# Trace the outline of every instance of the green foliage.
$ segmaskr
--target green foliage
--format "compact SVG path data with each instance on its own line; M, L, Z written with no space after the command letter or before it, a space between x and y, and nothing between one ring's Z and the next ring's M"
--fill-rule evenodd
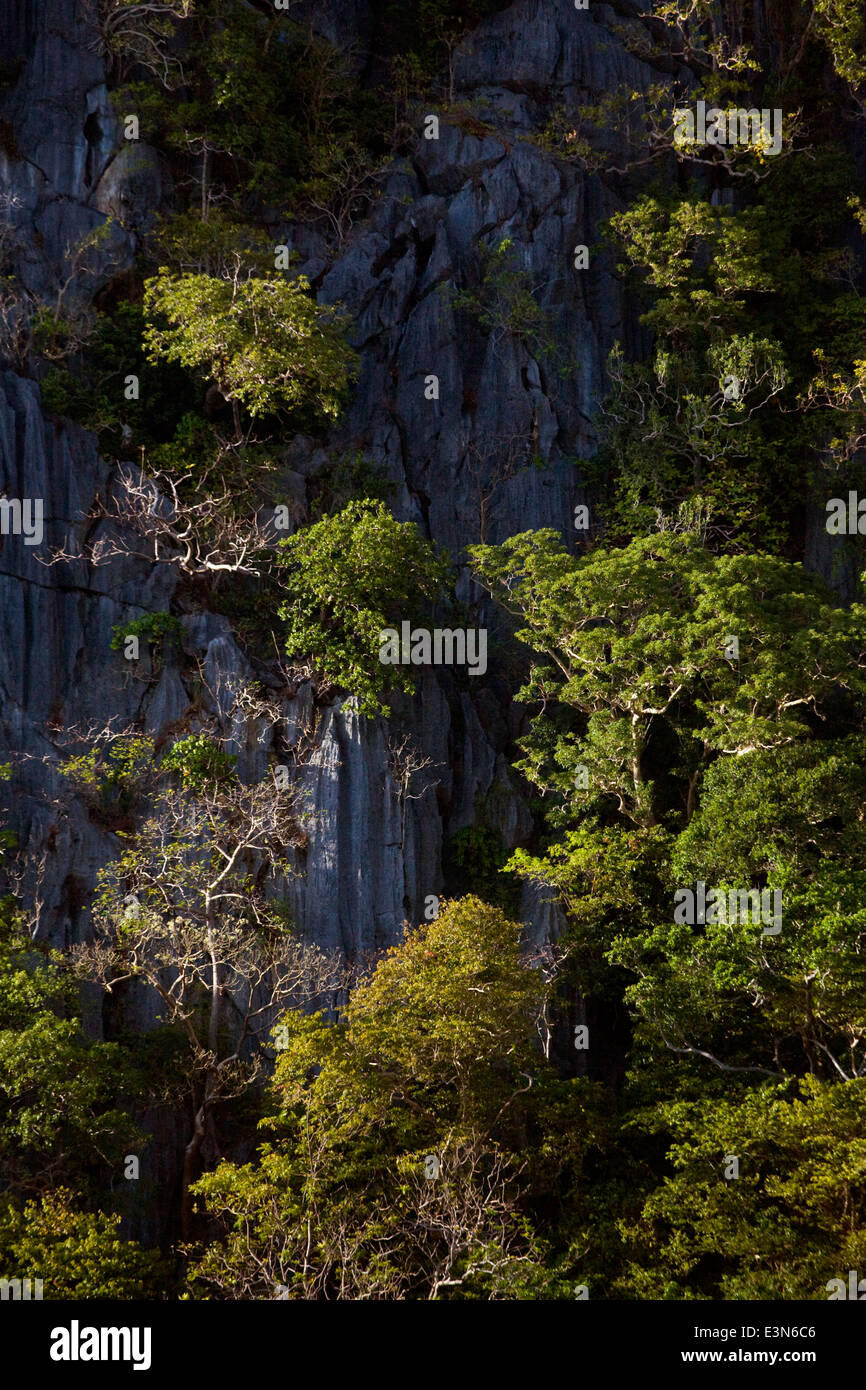
M127 732L104 746L93 746L83 753L69 757L58 768L60 775L71 783L78 795L82 796L92 813L96 812L103 821L111 823L118 817L124 819L133 808L149 780L154 761L154 745L152 737Z
M620 1295L655 1298L825 1298L825 1285L863 1258L860 1117L864 1042L863 904L864 707L862 606L838 608L821 582L794 565L763 555L714 555L693 535L660 535L577 559L566 554L554 534L542 531L471 552L480 578L523 623L517 634L539 655L522 696L545 701L525 740L524 771L555 801L550 823L564 828L544 855L518 850L507 867L556 894L569 915L567 975L598 1008L626 997L633 1031L627 1128L620 1135L634 1158L653 1135L652 1179L640 1179L640 1215L626 1216L629 1200L616 1198L630 1261L615 1285ZM782 931L769 936L745 917L694 924L674 921L674 892L700 881L721 891L780 893ZM741 1178L724 1177L729 1155L740 1156ZM739 656L724 653L730 634L739 637Z
M189 387L189 380L178 369L162 364L151 366L143 355L141 339L144 324L141 304L122 299L111 311L97 312L81 352L74 360L52 361L41 383L42 400L48 412L68 417L99 434L101 448L113 456L130 457L143 444L170 437L183 410L179 404ZM124 383L130 374L139 378L139 400L127 400ZM132 432L132 440L123 441L123 426Z
M56 1300L108 1299L120 1301L163 1298L171 1279L170 1265L156 1253L146 1251L137 1243L120 1239L117 1230L121 1217L79 1209L75 1195L65 1186L44 1194L39 1202L29 1201L20 1208L9 1205L0 1208L0 1261L6 1278L43 1279L43 1298Z
M752 748L775 748L809 736L812 713L845 693L861 700L864 690L860 655L864 616L862 608L838 609L821 580L796 566L765 555L713 555L694 536L666 534L636 540L622 550L598 550L580 559L566 553L554 531L513 536L500 547L475 546L470 552L478 578L525 624L516 634L539 655L520 698L559 702L578 716L583 730L557 733L545 714L536 720L522 767L540 787L564 797L567 807L585 803L571 791L579 763L587 767L593 801L605 801L637 825L651 826L670 808L654 794L651 737L663 752L668 774L687 782L712 754L741 755ZM725 655L731 634L739 640L739 658Z
M561 1268L543 1267L544 1242L532 1218L531 1186L541 1206L573 1182L602 1129L594 1088L581 1081L559 1081L532 1041L546 989L539 972L522 962L519 927L495 908L471 898L445 905L438 919L411 932L356 989L341 1022L287 1014L273 1093L272 1136L254 1164L221 1166L196 1185L210 1212L222 1216L225 1238L205 1252L194 1271L197 1285L230 1297L271 1297L274 1284L287 1285L290 1297L465 1298L570 1296L565 1276L574 1275L574 1257L564 1256ZM439 1159L440 1177L425 1178L426 1157Z
M72 1181L79 1189L101 1192L112 1169L117 1170L128 1147L144 1140L120 1105L123 1097L132 1098L139 1084L128 1057L116 1042L96 1042L85 1036L78 1014L75 991L61 954L31 941L11 901L0 903L0 1175L6 1192L42 1192L55 1181Z
M685 498L699 499L717 532L780 541L784 535L777 509L778 482L786 470L782 456L767 455L760 424L769 416L777 417L777 398L789 380L780 343L745 331L759 297L772 294L777 281L767 212L751 208L738 215L693 199L672 203L646 197L634 207L611 219L611 229L629 265L642 267L656 298L644 318L660 335L652 363L627 366L616 349L611 359L612 395L605 408L610 420L601 469L615 458L616 500L613 510L616 520L628 518L628 529L648 530L659 511L670 512ZM736 381L736 398L725 398L725 382Z
M188 209L169 216L158 217L149 239L149 252L160 266L181 275L202 275L228 280L241 271L265 277L275 270L275 253L273 239L262 229L252 226L231 209L213 208L205 221L195 209Z
M617 1007L631 978L611 944L624 923L628 924L629 940L643 929L648 931L670 908L669 873L671 835L659 826L645 828L599 825L588 821L559 835L544 855L517 848L505 867L510 872L530 882L547 897L552 890L569 917L568 956L561 983L576 989L609 1009Z
M144 306L149 321L143 338L150 361L164 360L207 372L226 399L241 404L253 417L309 403L326 416L335 417L353 372L353 356L345 341L346 320L336 308L318 306L309 294L309 284L303 276L290 281L279 275L230 280L204 274L174 275L165 267L145 285Z
M779 479L789 468L776 449L768 448L756 416L769 411L789 379L777 344L736 335L699 357L659 350L651 364L626 364L617 348L608 362L613 391L607 407L616 423L610 429L602 456L585 470L613 495L604 511L616 539L623 539L623 527L648 533L664 517L667 523L702 531L744 547L758 538L766 548L780 547L786 539L785 513L778 506ZM612 455L619 460L613 478L604 471Z
M311 661L323 681L343 688L358 697L360 709L371 716L379 711L389 690L412 691L415 682L411 669L384 665L379 660L383 630L405 620L413 621L442 594L449 568L412 523L398 523L382 502L358 500L281 542L279 558L288 597L278 612L287 625L286 652L292 658Z
M866 19L858 0L814 0L814 10L817 32L824 39L831 54L836 71L855 91L861 90L866 82Z
M866 1151L863 1134L866 1083L862 1080L834 1086L806 1076L796 1085L767 1083L742 1096L664 1103L642 1123L649 1128L664 1128L674 1138L669 1154L673 1171L647 1200L638 1222L624 1226L632 1259L619 1294L648 1298L796 1299L827 1300L827 1282L861 1268L866 1260ZM739 1178L725 1179L726 1158L739 1157Z
M534 354L541 357L550 356L555 350L550 315L539 305L530 275L520 264L517 251L511 238L501 238L493 247L482 247L480 284L476 289L458 291L447 289L454 308L465 311L475 318L485 333L496 343L507 336L523 341Z
M313 520L338 512L352 500L379 501L386 502L396 489L394 484L379 466L373 463L360 452L339 455L308 484L311 494L311 511Z
M241 0L199 0L193 16L183 27L183 86L172 92L167 85L135 80L122 94L124 109L138 111L150 139L190 166L200 190L200 203L207 220L212 205L230 199L238 206L301 206L307 190L353 151L373 166L382 143L382 104L375 93L363 89L346 54L278 11L267 17ZM329 191L339 198L340 186Z
M859 810L866 800L863 739L859 733L845 738L819 738L774 751L754 750L746 757L720 760L709 767L702 781L699 807L678 840L675 864L677 872L715 881L724 871L748 879L767 872L783 856L798 866L798 871L812 872L834 859L856 863L862 854L864 829Z
M702 512L703 526L716 544L786 551L798 527L804 478L815 477L827 437L843 423L843 411L814 383L825 360L849 375L862 342L864 304L849 288L852 190L857 184L848 158L830 147L818 161L799 154L774 162L766 181L743 207L710 206L699 193L643 197L610 221L608 234L620 258L620 268L654 296L643 318L658 336L651 360L628 365L617 348L611 359L611 392L601 411L602 449L588 470L597 483L602 511L616 540L653 529L660 513L672 519L683 501ZM737 398L726 397L722 386L736 377Z
M483 825L473 825L457 830L447 846L446 859L453 871L456 894L461 896L470 891L484 900L512 912L518 909L519 887L512 878L501 873L509 857L500 834Z
M219 445L216 433L212 425L199 414L188 410L179 420L170 442L155 446L150 450L149 458L152 465L176 475L193 474L205 474L218 455Z
M750 924L707 924L700 933L672 924L669 903L665 921L618 938L611 953L640 977L628 991L641 1020L640 1037L651 1046L660 1042L720 1058L724 1065L799 1072L803 1068L827 1080L857 1072L866 1022L862 1005L865 980L861 959L864 924L861 809L864 797L862 737L848 739L822 739L771 752L756 750L738 759L722 759L707 770L698 809L672 849L670 881L688 885L699 879L725 888L746 885L780 890L783 907L782 933L770 943ZM754 998L761 999L761 1014L754 1016Z
M310 985L272 886L303 842L302 817L270 784L242 784L231 757L203 732L176 740L156 765L152 741L134 733L67 759L59 770L97 819L123 835L120 855L99 876L93 945L74 948L78 976L108 987L104 1024L130 982L153 991L164 1027L139 1045L153 1092L183 1105L194 1162L252 1151L253 1092L272 1019L283 1011L264 1144L247 1163L222 1162L196 1184L208 1220L188 1285L193 1296L327 1298L561 1299L587 1281L593 1297L824 1299L827 1281L866 1263L863 1117L866 1064L866 769L863 605L847 606L789 557L802 555L807 499L859 485L866 427L859 235L866 224L860 175L835 141L840 118L862 115L866 29L858 0L767 8L767 44L752 50L735 6L662 0L621 26L623 41L664 76L647 89L556 108L537 145L592 172L624 144L665 171L610 220L608 238L629 288L642 292L649 350L638 362L613 349L595 459L579 464L606 539L577 558L549 531L473 548L473 571L514 620L526 655L520 767L546 815L546 832L508 858L488 805L444 847L448 887L473 892L394 946L345 999L331 973ZM46 406L99 431L101 448L181 480L186 500L218 499L216 526L274 502L289 429L315 430L336 417L356 367L343 314L276 269L272 227L301 216L338 245L374 197L386 147L417 139L417 96L448 98L455 124L482 139L490 104L455 105L457 48L497 0L427 0L373 5L376 62L363 70L307 28L244 0L171 0L156 13L123 0L99 0L104 47L126 89L115 96L168 166L180 201L148 238L137 272L77 309L60 293L31 323ZM0 911L0 1179L0 1253L5 1274L45 1278L47 1296L157 1297L166 1284L154 1258L117 1239L115 1217L90 1211L136 1138L127 1111L143 1086L123 1047L85 1032L65 959L29 939L7 904ZM444 557L384 506L391 485L353 445L308 483L312 525L283 542L260 576L225 577L218 601L269 644L276 611L297 671L354 694L366 714L387 713L390 690L413 691L414 672L379 661L383 629L432 619L449 579ZM557 365L552 320L508 236L481 248L478 282L449 295L494 347L508 340ZM672 179L670 115L690 66L689 101L785 108L784 152L679 149ZM674 893L699 881L723 890L782 893L782 933L766 937L754 921L675 922ZM569 926L538 968L513 921L521 879L563 908ZM159 647L183 628L171 614L148 614L114 630L113 650L134 634ZM586 1058L571 1048L572 1019L588 1018L593 1041ZM108 222L79 253L82 275L111 232ZM233 408L234 439L221 438L221 407L210 382ZM191 1160L182 1174L184 1241L188 1233ZM583 1064L621 1089L572 1079ZM141 401L125 401L126 374L140 377ZM391 64L391 92L368 85Z
M201 733L176 740L164 755L161 764L162 771L178 776L185 790L201 791L215 784L223 784L235 777L236 755L225 753L207 734Z
M113 627L110 645L112 650L122 651L128 636L135 636L147 642L160 651L165 638L181 641L183 634L183 626L179 619L166 611L147 613L122 625Z
M481 21L504 7L503 0L419 0L418 4L408 6L397 0L387 0L385 7L386 41L395 57L407 56L414 60L415 77L414 82L420 92L428 87L446 64L457 45L473 31Z

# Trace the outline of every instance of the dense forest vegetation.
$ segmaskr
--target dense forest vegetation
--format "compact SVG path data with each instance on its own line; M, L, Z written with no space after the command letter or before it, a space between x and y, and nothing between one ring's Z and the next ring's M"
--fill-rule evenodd
M45 410L92 430L121 483L102 503L115 550L142 550L231 625L248 652L383 722L416 690L416 668L381 661L382 632L406 624L489 628L489 673L518 703L512 767L533 808L535 830L510 854L481 819L451 843L445 894L374 959L346 959L297 932L279 887L306 843L305 809L286 760L252 783L206 720L160 743L141 726L69 746L61 778L116 847L99 874L88 938L62 947L33 934L10 833L0 955L0 1265L7 1277L41 1277L61 1299L826 1299L828 1281L866 1267L866 612L859 579L858 502L866 437L866 297L864 293L866 25L858 0L768 2L766 33L738 0L662 0L620 18L625 49L650 63L659 81L576 112L552 108L533 144L555 163L600 172L620 196L589 255L607 258L638 303L648 352L633 360L615 346L594 418L599 448L573 465L586 486L592 526L496 537L480 509L476 543L456 554L395 512L392 486L359 450L334 451L304 519L281 487L280 457L297 434L326 444L360 384L352 315L319 295L276 229L307 222L337 255L374 208L384 169L411 156L429 112L485 140L497 127L454 92L459 49L501 6L489 0L380 0L373 57L362 63L324 38L295 7L230 0L93 0L118 120L136 119L171 176L171 210L161 209L135 263L92 297L85 289L104 231L70 252L69 283L53 303L32 304L6 265L4 358L39 379ZM572 360L507 236L480 248L475 281L439 288L469 333L522 343L566 396ZM710 108L781 112L781 144L674 142L676 110ZM153 611L114 629L114 660L146 648L155 668L182 635L177 613ZM171 1114L183 1139L176 1182L136 1189L155 1115ZM560 905L564 932L543 946L526 942L518 904L526 882ZM162 1249L127 1238L133 1201L172 1207ZM705 889L774 902L774 914L675 910ZM810 564L806 537L817 513L832 563ZM249 691L249 715L267 718L268 690ZM418 769L406 755L404 797ZM156 1023L137 1026L144 1000Z

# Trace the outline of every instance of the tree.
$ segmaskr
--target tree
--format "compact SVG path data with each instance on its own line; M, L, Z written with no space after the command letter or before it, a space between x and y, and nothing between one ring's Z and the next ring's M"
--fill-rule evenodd
M659 1044L673 1055L724 1071L770 1076L809 1073L824 1080L850 1082L866 1076L866 1013L864 1009L864 893L862 808L866 794L863 770L864 743L860 736L819 739L770 752L757 750L739 758L718 760L706 773L698 809L672 847L669 882L678 886L700 881L721 887L767 886L781 891L783 910L782 933L767 939L752 923L711 922L699 929L672 921L669 892L666 921L657 916L646 927L621 931L611 945L611 956L636 976L627 993L637 1014L637 1051L643 1068Z
M649 360L626 363L618 346L610 358L611 391L599 409L600 453L583 467L595 480L608 532L618 540L653 528L657 512L673 515L682 501L703 507L708 533L716 544L792 552L801 524L803 477L816 478L831 434L846 411L845 384L856 378L864 311L862 298L851 292L853 218L857 218L856 181L847 155L826 145L819 161L804 149L787 161L768 161L773 168L753 200L710 206L701 195L644 196L610 220L606 232L630 287L652 295L641 320L657 335Z
M194 11L195 0L88 0L88 5L99 27L100 45L103 53L110 56L118 66L121 82L132 69L141 67L157 78L165 89L175 90L183 80L183 69L176 52L176 39L179 21L187 20Z
M499 910L470 897L444 906L438 918L409 932L358 986L340 1022L290 1013L281 1023L287 1037L274 1080L272 1138L252 1165L222 1165L195 1185L210 1212L221 1217L225 1235L204 1253L194 1272L196 1284L225 1297L276 1297L281 1286L291 1298L401 1298L562 1296L565 1271L543 1271L543 1240L530 1218L532 1191L542 1208L571 1183L593 1143L598 1120L593 1089L585 1083L558 1081L535 1042L547 986L540 971L521 958L520 928Z
M759 67L747 46L741 41L743 26L737 22L739 16L721 19L718 9L708 0L657 0L649 9L650 16L667 24L676 35L677 53L678 58L700 70L728 71L736 73L746 73Z
M839 609L822 583L792 564L761 555L714 555L693 535L666 534L575 559L548 532L472 551L483 581L524 623L517 635L541 655L523 694L545 701L529 732L524 768L555 803L551 822L566 829L542 855L517 851L510 868L555 890L569 913L568 957L578 988L606 1004L625 994L633 1032L628 1096L638 1158L643 1134L663 1146L674 1176L643 1177L642 1213L623 1220L633 1261L618 1287L642 1297L825 1297L826 1280L855 1266L863 1251L859 1127L866 1059L863 957L863 665L864 609ZM780 893L782 928L770 936L744 914L678 922L674 892L697 883L722 891ZM724 1172L730 1156L739 1156L740 1177Z
M787 846L778 838L765 859L740 854L738 861L720 850L710 866L705 858L721 826L739 822L739 799L728 796L719 810L720 788L790 768L788 825L802 824L804 795L795 772L830 754L831 743L812 744L816 728L831 722L838 733L856 725L866 692L863 675L863 609L837 609L821 581L793 565L765 556L715 556L694 536L668 534L637 540L621 550L597 550L582 559L567 555L552 532L515 536L500 547L473 547L473 560L483 583L525 624L516 634L538 654L521 697L542 702L524 741L523 771L550 799L549 821L567 833L541 857L520 850L511 867L539 883L552 884L564 899L596 970L599 950L610 960L610 933L628 924L654 962L660 1014L669 1019L660 961L683 958L680 991L706 1023L713 1012L689 976L695 967L693 933L672 923L672 887L702 877L709 883L766 888L770 878L789 893L819 891L802 883ZM766 947L744 935L742 968L749 979ZM704 935L704 947L730 952L732 928L720 925ZM615 953L614 963L636 969L638 958L624 947ZM742 801L749 805L755 787L742 785ZM839 887L827 883L828 901Z
M352 501L337 514L327 517L281 542L278 559L288 597L278 612L287 625L286 650L290 657L311 658L323 683L341 686L357 696L361 710L372 716L384 708L382 699L392 688L412 692L415 674L379 662L384 630L392 624L422 616L424 600L431 604L441 595L449 569L445 561L423 537L414 523L398 523L383 503L366 500Z
M568 554L552 530L514 536L499 547L472 546L472 561L482 584L525 624L516 634L539 655L520 698L557 703L574 714L566 733L543 714L534 721L523 766L540 787L565 797L569 807L584 804L587 796L574 793L574 768L587 767L590 800L604 799L631 823L650 828L668 807L654 797L652 744L666 752L668 796L671 772L681 785L685 814L691 815L701 772L714 755L741 756L751 749L773 749L807 738L824 705L836 698L857 702L865 691L862 646L864 609L837 609L824 583L798 566L764 555L714 555L693 535L663 534L636 540L619 550L599 549L580 559Z
M534 285L531 276L521 264L520 256L511 238L506 237L489 246L484 245L481 249L479 285L475 288L458 291L448 288L448 294L454 308L468 312L486 333L495 351L503 340L510 338L524 343L529 351L538 358L549 358L555 350L550 313L537 301L541 286Z
M12 900L0 902L0 1174L6 1194L43 1194L58 1182L74 1185L84 1196L101 1197L111 1173L118 1171L124 1154L143 1139L128 1112L145 1087L125 1049L115 1042L96 1041L84 1035L73 981L62 954L30 939Z
M152 738L132 730L117 731L109 741L105 741L105 732L83 752L69 755L58 768L59 773L82 799L91 817L114 827L125 822L144 791L153 771L154 746ZM74 739L76 731L67 730L67 735Z
M453 106L455 99L455 65L457 49L484 17L490 14L495 7L493 0L420 0L417 13L417 22L418 39L429 63L440 64L443 57L447 57L447 99Z
M144 303L149 322L143 336L150 361L176 362L184 368L204 370L234 408L237 437L241 435L239 407L243 407L254 417L305 404L334 419L353 372L353 356L344 339L346 320L337 308L318 306L309 294L309 282L302 276L289 280L280 275L261 277L246 271L239 251L231 274L224 278L203 274L174 274L165 267L146 283Z
M853 0L814 0L814 17L817 30L826 43L831 55L836 72L847 83L852 94L857 98L862 111L862 94L866 78L866 25L861 7Z
M186 1146L182 1179L181 1230L189 1237L192 1209L189 1189L203 1159L220 1154L215 1115L220 1104L247 1093L265 1065L267 1036L275 1011L289 1003L322 1003L342 984L337 962L295 938L268 892L268 874L288 874L287 848L304 842L298 796L271 781L244 786L221 751L192 737L174 745L164 764L183 786L161 788L150 815L127 839L122 853L101 871L94 913L94 941L72 951L78 974L101 983L110 994L135 980L154 992L162 1005L162 1022L178 1031L185 1045L184 1085L191 1110L191 1133Z
M83 551L91 565L102 565L121 555L174 566L186 575L215 575L224 574L258 576L267 571L277 533L272 523L273 486L268 459L242 444L215 439L203 421L187 416L171 445L152 450L152 459L166 458L169 467L149 467L147 473L134 464L118 464L110 495L94 500L87 521L104 520L112 524L104 528L86 528L83 537L53 550L50 564L76 562ZM191 446L209 433L213 452L203 457ZM257 505L251 503L249 490L238 490L241 479L248 488L254 477L258 487Z
M44 1298L54 1300L110 1299L121 1300L157 1299L165 1297L172 1280L171 1265L156 1252L145 1251L137 1242L121 1240L117 1232L121 1217L82 1210L71 1191L63 1187L43 1195L40 1201L28 1201L20 1208L5 1202L0 1207L0 1263L6 1279L42 1279Z
M374 181L383 150L382 104L379 94L360 82L354 55L314 34L311 22L295 23L287 9L276 9L272 0L199 0L181 31L181 43L168 47L170 65L167 82L135 81L126 90L127 109L137 110L152 142L168 148L175 161L179 154L188 177L184 182L199 185L197 201L202 222L208 223L220 207L243 208L247 215L281 208L291 215L308 213L313 202L344 231L365 197L364 186ZM179 91L174 89L176 57L182 58L183 78ZM124 75L139 77L128 63Z
M792 1299L827 1300L831 1280L842 1278L847 1294L848 1270L862 1270L866 1258L866 1143L863 1138L866 1081L832 1086L807 1076L798 1083L768 1083L744 1095L670 1101L639 1120L644 1129L665 1131L674 1138L668 1157L673 1171L649 1196L638 1219L625 1225L631 1263L616 1290L623 1296L650 1298ZM733 1175L730 1158L738 1159L737 1176Z

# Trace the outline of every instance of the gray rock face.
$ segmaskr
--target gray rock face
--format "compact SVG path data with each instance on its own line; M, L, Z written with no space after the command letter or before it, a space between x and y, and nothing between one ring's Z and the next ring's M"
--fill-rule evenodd
M397 161L371 217L337 259L316 264L323 300L342 299L355 316L363 371L353 404L334 445L362 449L394 480L398 514L415 519L456 554L483 533L490 541L531 526L552 525L566 531L581 486L572 459L593 445L587 417L602 379L604 357L626 312L605 270L574 272L570 248L592 240L594 220L612 206L598 180L586 182L518 137L532 126L525 105L511 117L516 135L479 137L442 121L439 141L420 140L414 162ZM13 810L14 827L34 866L29 890L41 901L41 929L66 941L85 931L95 872L114 851L113 837L94 823L57 776L58 730L121 727L137 720L160 741L196 723L189 661L198 657L214 695L211 703L250 775L262 775L279 755L274 744L309 724L313 713L309 688L284 701L281 727L235 726L221 696L251 679L250 667L222 618L189 614L183 652L169 654L165 668L152 671L146 658L133 669L110 646L112 628L145 611L168 610L177 590L171 571L124 558L102 567L44 564L52 544L79 544L93 500L111 481L91 436L69 424L42 419L37 385L6 372L0 396L0 482L8 498L42 499L46 522L42 547L13 534L2 538L3 639L0 648L0 722L4 751L20 765L22 793ZM499 830L509 846L528 836L532 822L513 783L505 751L515 728L498 687L430 673L401 711L400 736L408 732L431 766L403 800L396 787L388 729L338 702L320 713L315 749L300 774L309 808L309 846L286 890L297 919L313 940L354 953L380 947L397 938L404 920L419 920L426 896L441 893L443 839L476 820L480 802L496 803ZM30 292L48 298L80 238L112 218L112 231L87 290L130 259L163 191L158 160L145 144L127 144L110 106L94 31L74 0L37 0L24 7L2 0L0 18L18 76L3 105L18 145L4 154L3 173L21 234L20 277ZM553 6L520 5L491 23L491 45L467 45L457 65L460 90L480 90L502 111L502 92L533 82L602 90L621 56L601 26L589 25L563 1ZM489 340L467 316L455 313L449 288L478 281L478 246L510 236L560 342L573 343L573 373L563 381L522 342L507 334ZM369 20L364 5L331 3L316 19L329 35L363 43ZM301 516L306 478L318 467L295 446L289 480ZM526 896L527 921L538 934L556 929L549 908ZM438 401L424 398L429 375L439 377Z
M309 514L309 489L334 451L361 452L389 477L397 516L416 521L459 562L466 545L544 526L572 536L573 508L584 500L577 460L595 451L592 420L614 340L636 354L647 346L637 315L595 239L599 223L618 209L617 183L553 158L534 139L558 107L570 112L618 89L643 89L658 75L626 53L613 28L631 2L576 11L571 0L520 0L485 24L455 55L455 95L473 114L439 108L439 139L425 139L421 122L412 158L394 161L368 218L334 255L317 227L295 226L284 232L323 301L342 300L354 317L362 370L354 398L328 446L300 437L286 445L284 488L296 523ZM54 545L80 552L94 500L110 488L112 469L98 454L94 437L74 425L44 417L37 382L0 371L0 496L44 505L44 543L28 546L26 535L0 535L0 761L16 764L15 798L8 817L29 866L22 889L43 934L64 945L86 936L96 875L119 845L57 773L65 730L95 731L137 724L162 742L216 719L245 776L261 778L304 746L297 775L309 841L279 891L308 939L355 957L388 946L423 916L427 897L442 895L449 838L483 819L509 848L528 842L534 829L529 807L509 764L522 719L498 670L495 647L484 678L447 670L425 672L390 724L359 717L348 700L317 707L309 684L291 692L275 674L253 667L221 615L192 610L171 569L124 557L104 566L46 563ZM10 199L5 215L16 233L16 272L27 293L51 302L83 237L110 221L108 236L88 265L87 296L131 263L154 211L171 196L166 172L146 142L128 143L111 105L94 32L84 0L0 0L0 190ZM546 318L536 337L483 327L454 297L479 286L482 250L507 238ZM112 629L143 612L179 611L185 635L161 664L127 662L110 647ZM368 0L304 0L296 13L334 41L356 48L361 68L374 30ZM182 1120L162 1113L145 1166L157 1189L171 1186L185 1135ZM519 911L532 939L548 941L562 930L558 909L544 894L525 885ZM828 545L820 498L808 542L808 562L832 578L851 571L851 557ZM233 695L255 677L266 682L280 719L239 717ZM400 743L407 736L427 764L404 795L398 773ZM457 591L478 626L496 622L464 567ZM129 1011L146 1027L147 1004L133 996ZM579 245L591 247L590 269L574 268ZM156 1239L150 1216L133 1233Z
M351 406L332 439L333 448L364 452L393 481L396 514L416 521L458 558L467 544L546 525L571 535L573 506L583 498L577 460L595 447L591 418L613 340L640 346L636 315L601 252L593 251L589 270L575 269L574 247L594 244L598 222L616 210L617 198L602 178L553 159L532 138L556 106L596 100L619 84L643 88L655 74L626 53L609 26L616 17L608 5L578 13L570 0L520 0L463 45L455 65L456 96L475 101L483 124L440 109L439 139L418 138L412 160L395 161L369 217L334 258L308 227L290 232L324 301L342 300L355 318L362 373ZM426 674L392 726L358 717L348 701L316 711L309 688L281 694L280 725L237 721L228 693L252 678L251 666L222 617L190 612L184 616L184 642L157 671L144 659L133 670L110 646L112 628L145 611L165 611L178 596L172 571L127 558L102 567L43 564L53 543L80 544L93 499L111 482L92 436L67 423L42 418L37 385L7 371L0 386L0 486L8 498L44 499L46 541L38 548L13 535L0 537L0 760L14 757L22 772L12 823L34 865L28 889L41 903L41 929L65 941L84 933L96 871L116 850L115 842L66 791L56 773L59 729L140 723L160 741L196 724L203 710L220 719L248 775L260 775L318 718L313 749L299 774L309 809L309 843L285 889L297 920L312 940L354 953L386 946L442 887L443 849L449 836L485 815L509 847L528 840L533 824L508 760L521 721L494 666L476 680L450 671ZM165 189L158 159L144 144L128 145L110 105L94 33L76 0L0 0L7 59L21 68L1 103L17 142L0 156L21 240L18 274L30 292L50 297L70 246L112 217L112 231L87 290L130 261ZM481 248L509 238L547 323L537 338L482 326L454 301L454 290L479 286ZM330 0L309 15L330 37L363 45L371 24L364 0ZM306 486L325 461L321 451L299 439L287 451L288 485L298 516L304 513ZM398 793L389 741L408 735L430 764L406 798ZM522 908L530 932L542 938L559 930L555 909L527 889ZM483 626L489 611L464 570L458 591ZM203 704L194 673L197 658L209 689Z
M110 104L94 28L88 20L88 7L76 0L60 0L20 5L11 0L0 3L0 32L4 37L3 59L9 73L19 75L3 100L3 114L14 132L13 148L0 149L0 183L17 198L11 221L23 231L18 272L25 287L41 297L52 299L69 257L85 236L105 223L105 216L94 194L119 146L119 126ZM100 254L105 265L118 264L134 250L134 239L116 224Z

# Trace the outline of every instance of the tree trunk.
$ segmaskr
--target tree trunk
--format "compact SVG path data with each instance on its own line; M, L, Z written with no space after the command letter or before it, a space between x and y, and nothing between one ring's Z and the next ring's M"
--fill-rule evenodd
M208 1046L215 1059L218 1053L220 1002L220 977L215 945L215 918L213 906L208 893L206 900L207 937L208 951L211 968L211 994L208 1036Z
M208 216L209 200L208 179L209 173L209 147L205 138L202 151L201 180L201 219L204 224L207 220Z
M632 760L631 769L636 801L640 803L645 785L642 763L645 739L639 732L638 723L639 715L632 715L631 724L632 748ZM657 822L653 809L651 805L647 805L645 809L641 806L639 810L641 821L646 827L653 827Z
M181 1238L185 1243L191 1239L192 1199L190 1188L193 1182L198 1175L199 1155L206 1131L207 1111L207 1102L206 1097L198 1107L195 1114L193 1134L185 1147L182 1177L181 1212ZM207 1082L206 1082L205 1098L207 1094Z

